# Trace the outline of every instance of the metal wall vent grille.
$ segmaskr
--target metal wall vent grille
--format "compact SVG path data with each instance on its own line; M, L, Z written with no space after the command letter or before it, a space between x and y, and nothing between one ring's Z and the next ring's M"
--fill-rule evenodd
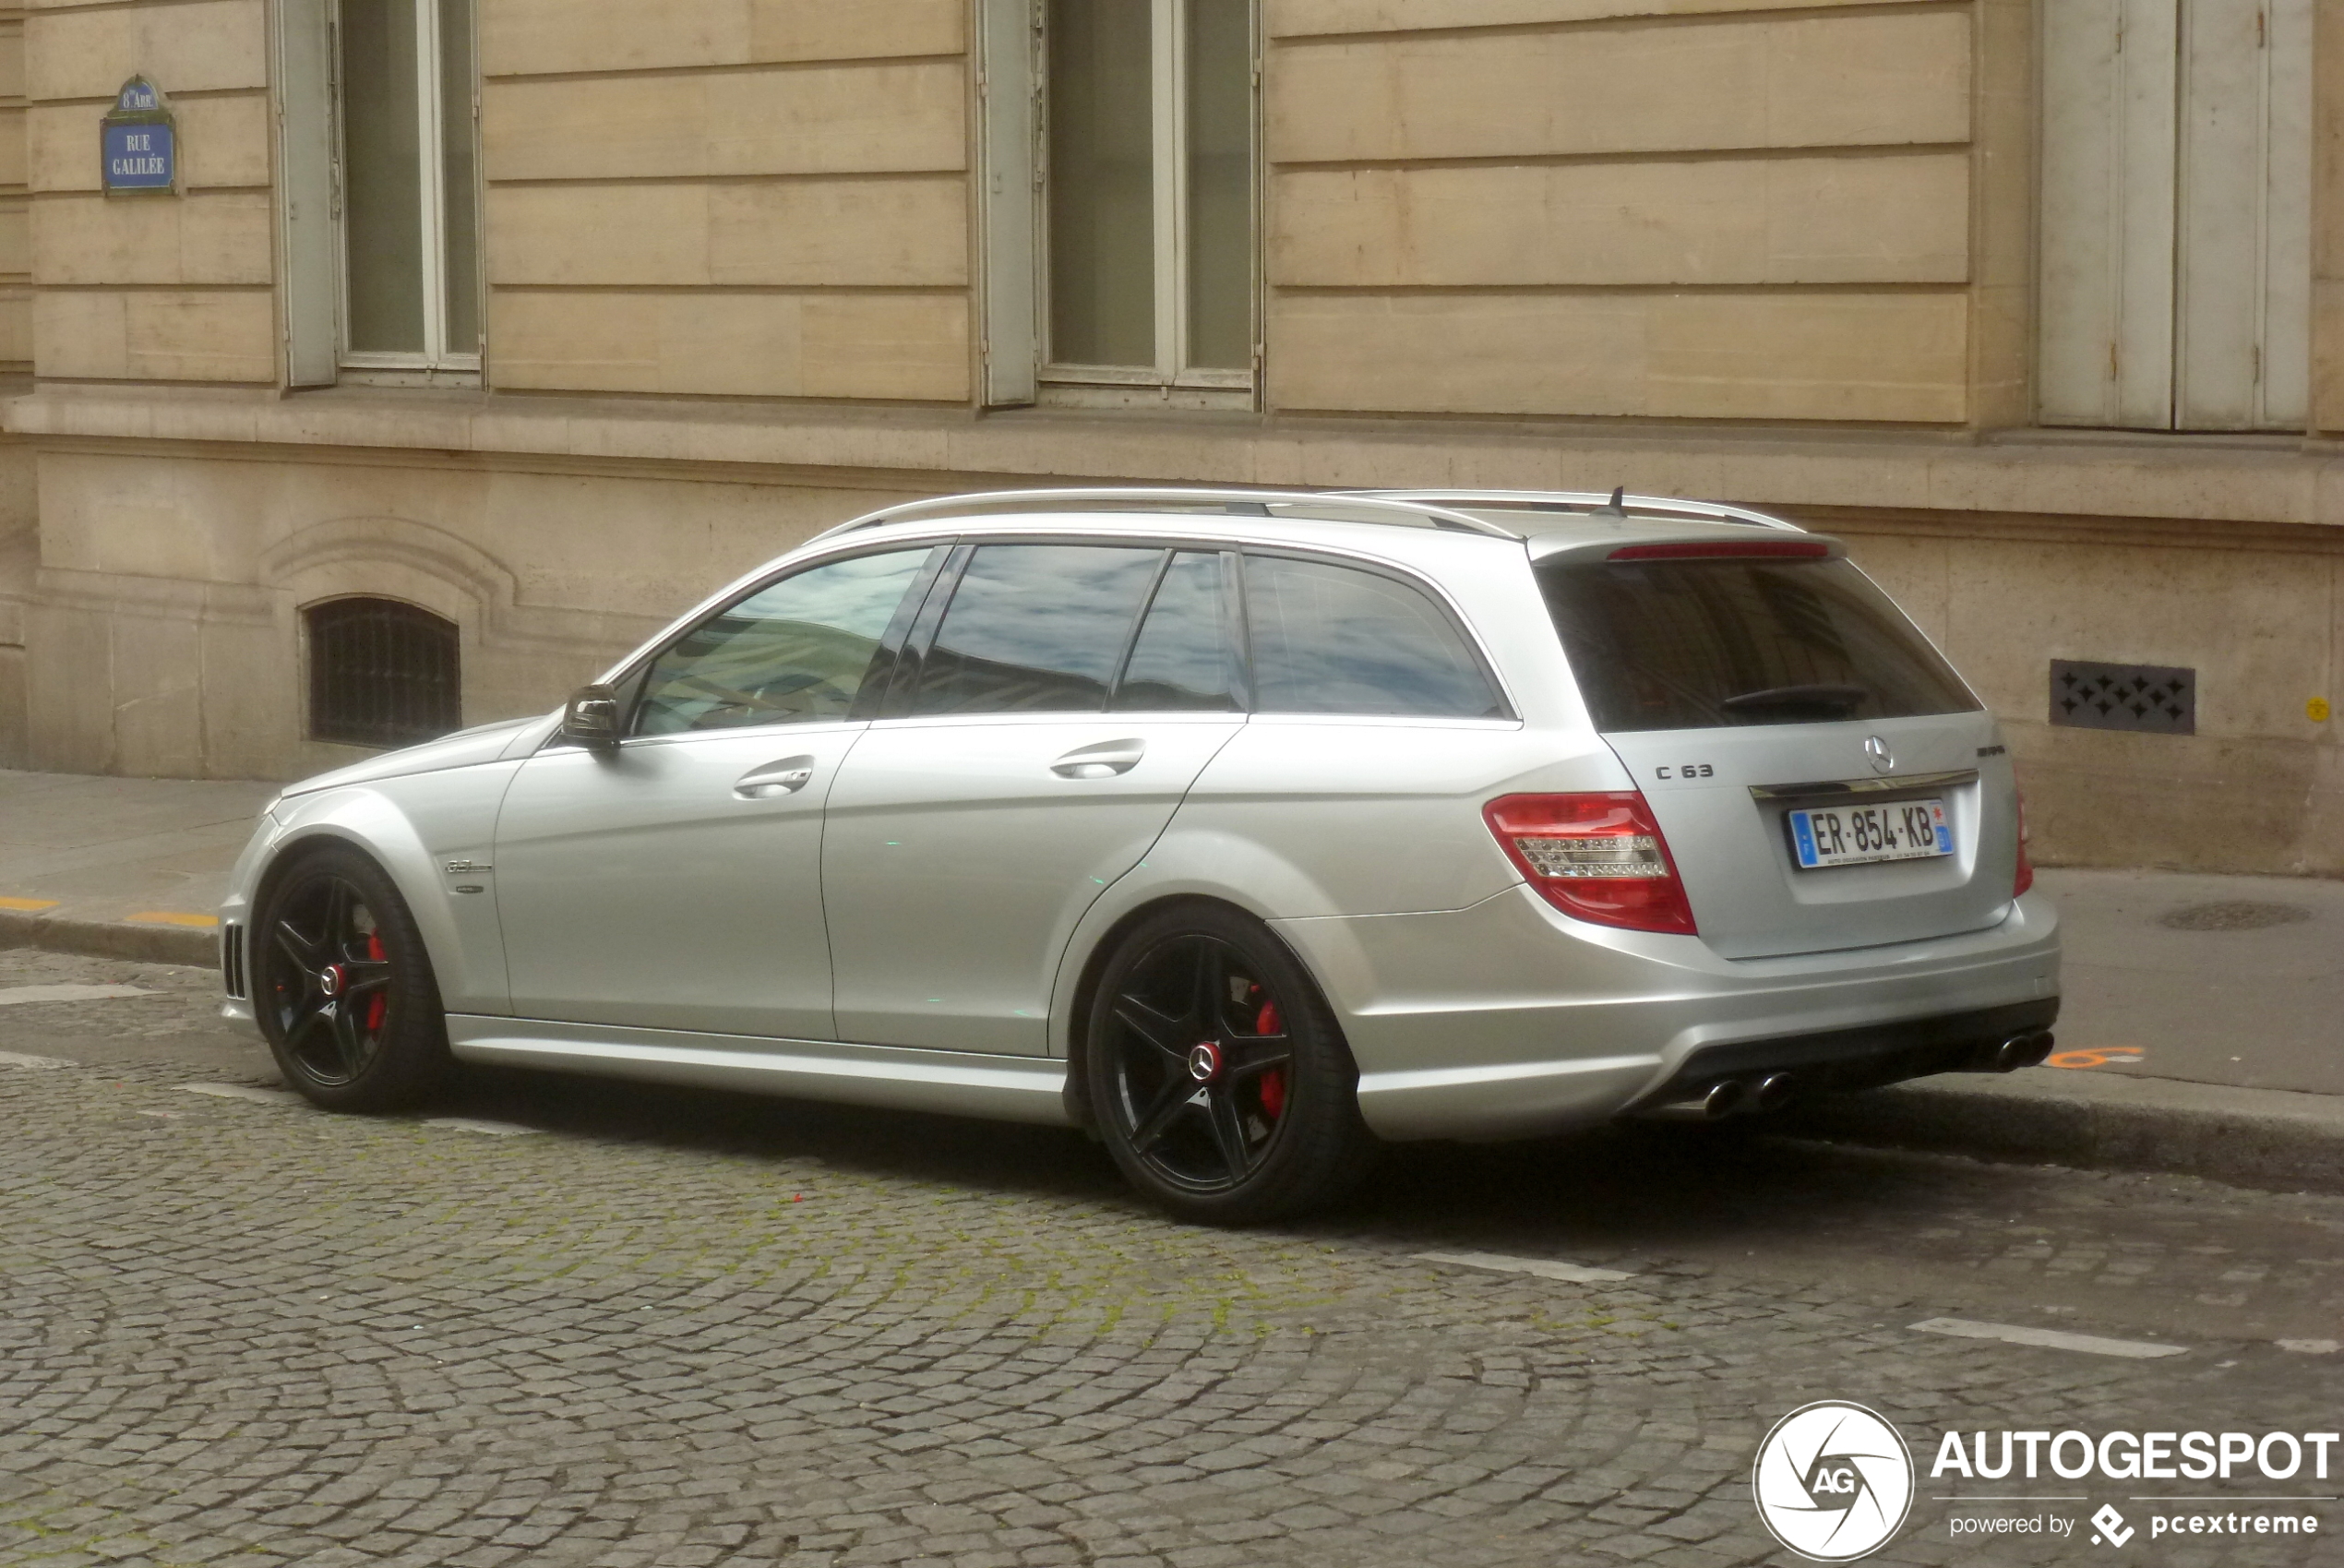
M2195 726L2195 672L2192 668L2108 664L2082 661L2052 660L2051 666L2050 723L2053 725L2175 735L2194 735Z
M401 748L461 728L458 628L453 623L415 606L389 600L353 598L317 604L307 610L311 736L315 739L377 748Z

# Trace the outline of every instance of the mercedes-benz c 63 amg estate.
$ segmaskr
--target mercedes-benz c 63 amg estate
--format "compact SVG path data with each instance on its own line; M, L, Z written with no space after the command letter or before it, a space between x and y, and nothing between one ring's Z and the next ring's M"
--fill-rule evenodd
M721 591L554 713L473 729L303 782L269 806L239 865L222 917L228 1012L257 1021L290 1083L322 1107L379 1111L414 1103L457 1061L547 1068L1091 1128L1133 1183L1178 1215L1234 1222L1297 1212L1340 1192L1384 1140L1530 1136L1661 1107L1765 1108L1812 1092L2039 1061L2058 1007L2056 916L2029 885L2017 788L1994 720L1936 650L1832 539L1742 509L1619 494L1032 491L900 505L831 531Z

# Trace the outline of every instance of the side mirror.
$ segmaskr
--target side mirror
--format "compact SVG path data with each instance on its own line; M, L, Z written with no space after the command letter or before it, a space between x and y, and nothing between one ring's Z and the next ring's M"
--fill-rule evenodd
M618 740L618 703L616 689L605 685L590 685L575 690L567 704L560 730L562 739L598 749L615 747Z

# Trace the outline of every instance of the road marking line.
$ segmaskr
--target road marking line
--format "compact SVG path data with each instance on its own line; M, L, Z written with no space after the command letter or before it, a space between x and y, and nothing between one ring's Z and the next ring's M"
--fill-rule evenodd
M62 1069L76 1065L67 1059L19 1053L0 1051L0 1066L36 1070Z
M455 1117L426 1119L422 1125L492 1136L510 1136L533 1134L540 1130L522 1125L489 1119Z
M1501 1272L1524 1274L1573 1283L1609 1283L1634 1277L1626 1272L1556 1261L1483 1252L1425 1252L1413 1255L1420 1261Z
M169 911L145 911L129 914L126 918L131 922L161 924L206 929L218 928L219 920L215 916Z
M90 1000L161 994L149 988L123 985L55 984L0 988L0 1006L35 1003Z
M2187 1347L2114 1339L2039 1328L1938 1317L1910 1325L1911 1330L1954 1336L1997 1340L2010 1343L2130 1359L2155 1359L2186 1353Z
M15 897L0 897L0 910L34 913L58 907L58 901Z
M286 1090L232 1084L181 1084L175 1086L184 1091L218 1097L242 1100L261 1104L275 1105L294 1103L301 1097Z
M2313 1339L2281 1339L2275 1342L2279 1349L2300 1354L2315 1355L2334 1354L2344 1347L2344 1344L2334 1339L2316 1338Z

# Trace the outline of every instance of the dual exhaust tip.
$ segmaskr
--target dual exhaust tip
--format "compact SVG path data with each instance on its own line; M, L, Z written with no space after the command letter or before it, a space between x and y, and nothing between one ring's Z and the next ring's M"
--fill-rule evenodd
M1780 1111L1800 1096L1810 1085L1797 1072L1784 1071L1719 1081L1688 1107L1702 1119L1720 1120L1736 1115ZM2016 1034L1976 1050L1961 1066L1966 1070L2007 1072L2041 1064L2053 1049L2054 1038L2050 1031L2037 1030Z
M1698 1103L1701 1114L1705 1119L1716 1120L1738 1114L1773 1112L1788 1107L1800 1094L1801 1086L1793 1073L1778 1071L1753 1078L1723 1080L1712 1087Z

